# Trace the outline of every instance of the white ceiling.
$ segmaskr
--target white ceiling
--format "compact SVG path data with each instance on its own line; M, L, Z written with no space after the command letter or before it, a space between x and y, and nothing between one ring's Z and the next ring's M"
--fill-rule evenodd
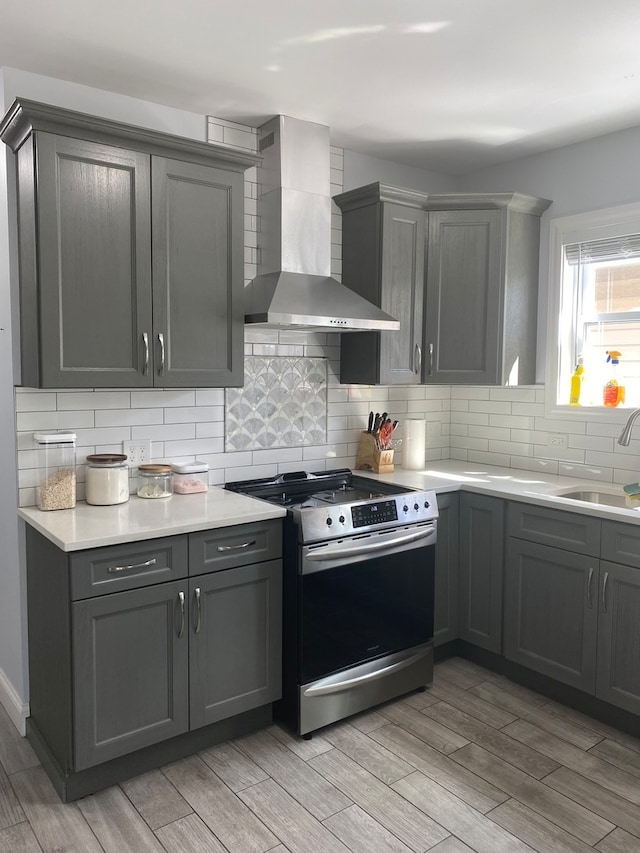
M0 14L0 65L14 67L205 114L256 125L278 112L328 125L334 145L436 171L457 174L631 126L640 125L640 3L636 0L325 0L314 4L297 0L95 0L4 0Z

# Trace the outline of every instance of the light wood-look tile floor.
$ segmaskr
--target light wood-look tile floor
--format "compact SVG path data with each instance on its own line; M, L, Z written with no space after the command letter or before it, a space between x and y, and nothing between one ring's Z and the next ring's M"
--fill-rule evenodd
M61 804L26 740L21 739L5 715L0 713L0 853L210 853L334 853L406 853L410 851L505 853L534 850L554 853L596 850L606 853L640 853L640 741L457 657L438 664L433 686L323 730L307 742L277 725L218 746L70 804Z

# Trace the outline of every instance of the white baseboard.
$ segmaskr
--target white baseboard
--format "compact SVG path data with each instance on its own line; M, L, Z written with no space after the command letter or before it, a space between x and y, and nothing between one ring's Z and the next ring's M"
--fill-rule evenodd
M29 704L21 700L11 683L2 669L0 669L0 702L6 711L9 717L20 733L23 737L26 732L26 719L29 715Z

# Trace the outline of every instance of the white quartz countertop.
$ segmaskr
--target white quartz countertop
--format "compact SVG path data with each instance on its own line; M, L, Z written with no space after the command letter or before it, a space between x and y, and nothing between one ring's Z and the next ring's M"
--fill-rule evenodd
M637 508L615 507L602 504L593 504L566 498L555 493L559 491L595 491L624 497L622 485L516 469L488 466L454 460L445 460L428 464L424 470L406 470L398 467L391 474L376 474L364 471L356 471L377 480L441 493L460 490L546 506L600 518L640 524L640 503Z
M150 500L132 496L127 503L111 506L93 506L80 501L73 509L50 511L43 511L34 506L18 509L19 516L64 551L73 551L121 543L280 518L286 514L285 509L213 486L206 492L187 495L174 495L170 498Z
M283 517L286 510L263 501L226 491L219 487L211 487L208 492L189 495L173 495L170 499L146 500L133 496L126 504L104 507L92 506L80 501L74 509L54 511L41 511L35 507L21 508L18 512L22 518L64 551L71 551ZM627 508L580 502L554 494L560 490L590 490L623 495L622 486L602 482L507 468L502 468L452 460L431 463L422 471L397 468L392 474L376 474L364 471L354 472L377 480L441 493L461 490L547 506L604 519L640 524L640 508Z

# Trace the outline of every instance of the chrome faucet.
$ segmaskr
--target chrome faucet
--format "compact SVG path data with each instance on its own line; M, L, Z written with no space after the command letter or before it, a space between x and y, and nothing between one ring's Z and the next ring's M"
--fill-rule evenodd
M635 421L640 415L640 407L631 413L623 430L617 440L618 444L624 446L628 446L630 442L630 437L633 425Z

